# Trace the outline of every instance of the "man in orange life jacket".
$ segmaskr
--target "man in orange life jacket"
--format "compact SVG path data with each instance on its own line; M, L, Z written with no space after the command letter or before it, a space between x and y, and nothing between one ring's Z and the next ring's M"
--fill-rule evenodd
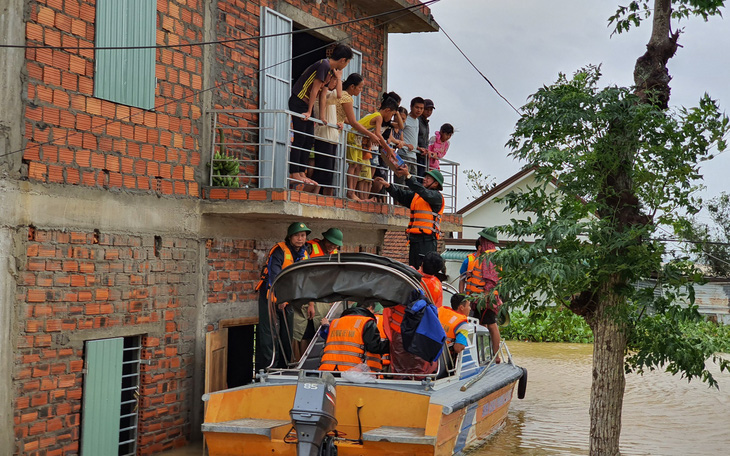
M373 312L374 306L362 303L354 307L346 309L339 318L333 321L329 326L325 346L321 360L320 370L339 371L346 371L362 363L366 363L372 371L380 371L382 367L380 355L388 353L389 349L389 341L381 338ZM325 325L329 323L325 318L321 323Z
M295 359L299 359L306 349L314 335L321 319L325 317L331 306L331 303L321 302L310 302L307 306L302 306L301 311L295 310L293 315L292 336L294 344ZM338 253L338 248L343 246L343 236L342 231L336 228L330 228L322 234L322 239L307 240L307 246L309 258L315 258Z
M421 279L422 284L428 291L433 301L433 303L438 309L443 305L443 289L441 280L438 276L444 264L443 258L436 252L428 252L425 256L421 266L422 280Z
M256 370L264 369L271 364L273 353L273 341L268 298L270 286L283 269L294 263L308 258L306 246L307 235L312 232L304 223L296 222L289 225L285 241L278 243L270 250L266 265L262 270L261 279L256 288L259 292L259 321L257 326L256 347ZM279 334L285 351L284 356L280 353L276 360L276 367L286 367L286 360L291 358L290 334L288 334L287 328L292 326L292 309L284 303L276 303L276 314L280 328Z
M499 278L498 272L491 262L486 263L479 258L482 254L494 252L498 241L496 230L492 228L484 228L478 233L477 246L477 252L471 254L464 260L461 269L460 291L464 292L469 296L493 294L489 300L481 297L474 301L475 309L483 308L478 316L481 324L485 324L489 330L493 349L496 353L499 348L500 338L499 328L497 324L497 313L502 302L496 291L492 291L497 285ZM499 356L495 362L500 362Z
M423 184L419 183L409 172L407 166L402 166L395 174L399 176L405 176L408 189L397 188L380 177L375 177L375 182L380 183L395 200L402 205L410 208L410 221L407 229L409 244L409 264L417 269L420 267L426 254L437 251L437 242L440 237L440 223L445 205L442 193L444 180L440 170L431 170L426 173L423 179Z

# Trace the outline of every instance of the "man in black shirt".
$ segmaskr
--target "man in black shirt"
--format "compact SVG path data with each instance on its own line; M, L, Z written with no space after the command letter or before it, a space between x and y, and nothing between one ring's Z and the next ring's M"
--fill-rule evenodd
M431 99L425 99L423 113L419 116L418 149L419 152L417 156L418 164L418 177L424 177L427 167L428 160L427 156L430 134L429 120L428 119L432 114L435 108L434 103Z
M333 50L330 58L317 61L308 67L297 80L292 87L292 92L288 104L291 111L302 114L303 118L292 116L292 127L294 131L294 137L291 145L289 171L291 179L311 185L317 185L316 182L306 177L305 172L310 152L314 144L314 124L310 119L315 102L319 97L319 92L335 75L333 70L341 70L345 68L353 56L353 51L349 46L342 44L337 44ZM322 118L325 114L325 106L320 106L319 112Z

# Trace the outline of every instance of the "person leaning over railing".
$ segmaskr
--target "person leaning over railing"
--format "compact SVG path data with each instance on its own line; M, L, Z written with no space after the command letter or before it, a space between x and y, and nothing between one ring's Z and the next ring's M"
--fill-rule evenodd
M359 124L354 109L354 102L353 97L360 95L364 86L364 81L361 75L357 73L351 73L342 84L342 96L337 100L336 107L336 119L338 124L345 123L349 125L356 131L365 136L369 137L374 141L378 140L374 132L370 132L363 126ZM357 176L354 173L357 163L356 159L361 150L348 147L347 152L348 167L347 176L347 188L355 188ZM351 134L347 136L349 142ZM351 148L353 156L351 158Z
M337 154L337 147L340 142L340 133L343 125L337 121L337 102L342 96L342 70L334 70L335 76L326 87L321 90L319 103L315 105L315 113L323 122L331 124L338 123L339 129L326 125L316 124L314 130L315 137L314 146L314 169L312 175L312 179L317 182L322 190L323 195L331 196L335 194L333 186L335 162ZM319 112L318 106L325 106L324 113Z
M319 60L308 67L292 86L292 90L288 104L291 111L302 115L304 117L292 116L292 125L294 133L290 151L290 161L289 170L291 179L310 185L318 185L315 181L306 177L305 172L306 166L314 141L314 123L310 120L315 102L319 99L320 90L329 83L330 79L335 76L333 70L344 69L353 57L353 51L349 46L342 44L337 44L329 58ZM324 111L324 106L319 107Z
M373 113L367 115L360 119L358 123L362 125L370 131L374 132L378 140L373 142L368 138L362 139L362 145L361 170L359 174L359 180L356 187L359 194L359 199L371 201L369 196L372 184L373 170L371 165L373 156L372 150L378 151L378 145L384 149L391 162L395 160L395 156L393 150L388 146L387 141L383 138L382 133L383 124L390 121L397 113L398 103L395 99L390 98L386 92L383 97L379 110Z

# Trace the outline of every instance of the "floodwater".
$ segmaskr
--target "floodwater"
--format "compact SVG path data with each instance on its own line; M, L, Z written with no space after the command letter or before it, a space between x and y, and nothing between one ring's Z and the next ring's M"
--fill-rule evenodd
M471 455L520 456L583 455L588 453L589 409L592 345L580 344L508 342L514 361L529 370L526 399L513 398L505 428L482 446L470 452ZM643 375L627 374L623 411L621 445L621 455L701 456L730 455L730 372L720 373L717 365L711 365L711 370L720 385L719 391L695 380L689 383L684 379L662 372L650 372Z
M526 399L513 398L506 426L482 446L469 452L470 456L553 456L584 455L588 453L589 407L592 345L581 344L508 342L515 362L529 370ZM621 451L624 456L650 455L655 456L711 456L730 455L730 372L719 373L719 367L712 365L711 369L720 385L720 389L710 388L698 381L687 382L679 377L662 372L650 372L642 376L635 374L627 375L621 441ZM199 442L188 447L165 453L166 456L198 456L202 454L202 446Z

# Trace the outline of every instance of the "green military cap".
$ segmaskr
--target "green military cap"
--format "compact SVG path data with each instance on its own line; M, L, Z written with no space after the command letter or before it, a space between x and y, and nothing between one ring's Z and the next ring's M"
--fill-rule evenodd
M493 228L484 228L477 234L480 236L490 241L495 243L499 242L498 239L496 230Z
M328 230L322 233L323 238L336 245L342 248L343 244L343 235L342 231L336 228L329 228Z
M287 238L295 234L302 232L306 232L307 234L311 233L311 231L304 223L300 222L296 222L289 225L287 233Z
M438 170L434 169L427 172L425 173L428 175L432 177L439 185L439 190L443 190L443 186L444 180L442 173Z

